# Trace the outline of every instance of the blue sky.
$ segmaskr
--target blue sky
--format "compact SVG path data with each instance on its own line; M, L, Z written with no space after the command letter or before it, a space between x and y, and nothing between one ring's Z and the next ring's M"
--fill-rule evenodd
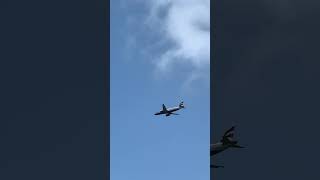
M189 0L183 2L178 0L173 1L153 0L148 1L141 0L127 1L111 0L111 101L111 155L111 180L130 180L134 179L145 180L175 180L179 179L190 180L204 180L210 178L209 169L210 99L209 84L209 69L210 43L209 39L210 23L208 25L210 1L206 0L201 1ZM162 102L168 107L179 105L180 101L184 101L186 108L180 111L178 116L153 116L155 112L161 109Z

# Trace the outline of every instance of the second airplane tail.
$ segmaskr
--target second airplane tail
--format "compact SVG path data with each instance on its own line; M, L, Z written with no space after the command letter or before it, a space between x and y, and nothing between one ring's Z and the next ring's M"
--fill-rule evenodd
M232 146L230 147L237 148L245 148L243 147L239 145L238 146L238 141L234 139L234 131L235 127L234 126L232 127L224 133L224 134L221 141L224 144L228 144Z

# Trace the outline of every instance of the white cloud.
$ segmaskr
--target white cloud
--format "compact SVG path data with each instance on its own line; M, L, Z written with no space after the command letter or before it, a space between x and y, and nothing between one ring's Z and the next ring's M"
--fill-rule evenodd
M174 68L174 65L182 63L191 65L197 71L210 64L210 0L146 0L150 9L149 16L146 22L153 31L159 33L166 40L166 44L170 44L169 48L166 48L157 54L156 63L157 69L163 72L170 68Z
M209 74L210 56L210 0L135 0L129 1L121 0L123 3L124 11L128 11L128 14L125 28L128 33L128 38L126 42L125 50L130 51L126 53L131 60L133 55L142 56L140 59L146 60L153 65L156 79L172 79L172 73L181 85L182 91L193 92L194 87L206 91L210 80Z

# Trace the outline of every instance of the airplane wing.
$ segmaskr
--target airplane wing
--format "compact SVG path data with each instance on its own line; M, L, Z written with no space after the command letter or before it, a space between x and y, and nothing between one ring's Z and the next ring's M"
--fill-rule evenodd
M177 113L169 113L175 115L180 115Z
M166 116L174 115L178 115L180 114L169 112L165 114L167 115Z
M242 146L240 146L236 144L232 145L232 147L237 148L245 148Z
M168 113L167 111L166 116L174 115L178 115L180 114L169 112Z
M224 168L224 166L211 165L210 164L210 168Z

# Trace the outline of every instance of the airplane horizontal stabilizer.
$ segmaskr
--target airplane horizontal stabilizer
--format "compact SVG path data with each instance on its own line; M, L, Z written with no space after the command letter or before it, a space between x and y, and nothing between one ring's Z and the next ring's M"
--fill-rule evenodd
M224 168L224 166L211 165L210 164L210 168Z
M236 144L232 145L233 148L245 148L241 146L240 146Z

